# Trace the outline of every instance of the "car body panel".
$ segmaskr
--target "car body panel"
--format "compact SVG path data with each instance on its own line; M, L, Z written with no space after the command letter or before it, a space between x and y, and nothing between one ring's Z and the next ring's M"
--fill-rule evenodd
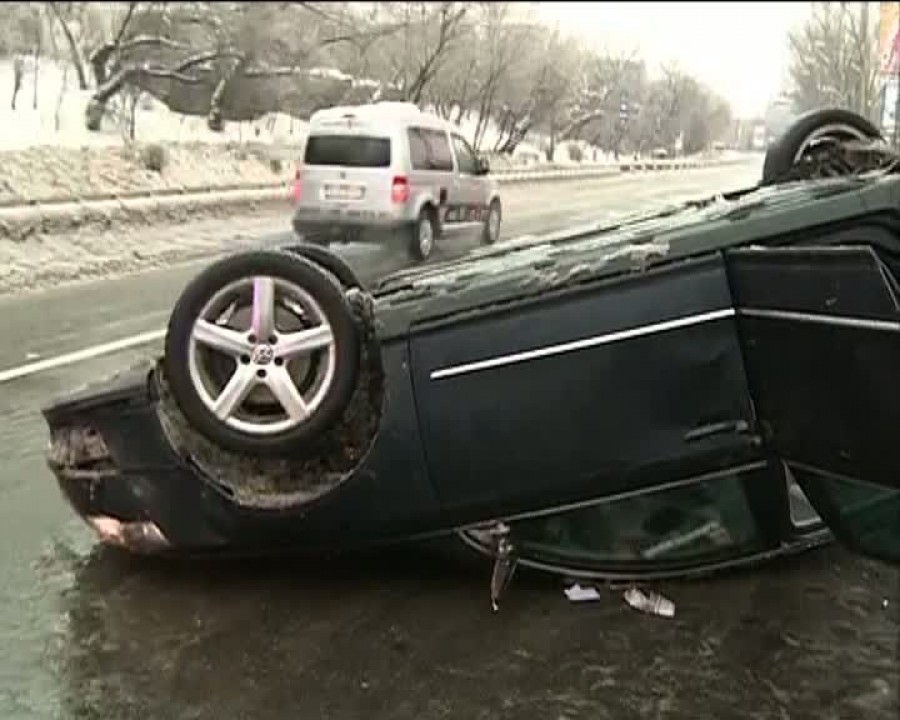
M661 464L681 462L688 456L722 453L743 455L754 447L752 411L722 257L712 256L545 302L414 336L411 347L414 385L430 473L445 509L488 503L503 512L515 512L521 497L557 498L560 504L621 491L619 484L650 457Z

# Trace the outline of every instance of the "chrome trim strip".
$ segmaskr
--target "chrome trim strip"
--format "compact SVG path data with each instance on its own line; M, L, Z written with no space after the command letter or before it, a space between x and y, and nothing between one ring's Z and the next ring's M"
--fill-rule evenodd
M606 344L681 328L734 316L736 310L730 307L704 313L686 316L665 321L563 343L520 352L438 369L430 372L430 379L435 380L533 360L554 355L577 351Z
M739 315L744 316L771 319L791 320L801 322L825 324L860 329L893 332L900 332L900 322L895 321L875 320L863 318L798 312L768 309L742 308L737 311Z

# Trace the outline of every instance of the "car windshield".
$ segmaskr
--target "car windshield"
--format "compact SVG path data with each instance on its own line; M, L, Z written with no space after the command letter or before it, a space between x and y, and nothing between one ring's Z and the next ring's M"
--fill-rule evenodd
M317 135L308 137L304 158L305 165L318 165L377 168L390 166L391 160L391 143L390 138L343 134Z

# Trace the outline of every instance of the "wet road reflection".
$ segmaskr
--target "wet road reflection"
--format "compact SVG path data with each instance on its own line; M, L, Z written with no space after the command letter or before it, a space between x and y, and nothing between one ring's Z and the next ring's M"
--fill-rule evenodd
M625 606L618 592L603 592L599 602L576 606L566 603L558 580L527 572L517 576L497 616L491 614L487 600L487 566L421 547L339 560L164 565L131 560L109 550L71 563L72 584L59 601L64 626L54 658L59 673L61 711L66 718L241 718L248 717L409 718L838 717L895 718L898 705L897 640L897 574L852 558L834 548L701 582L668 583L658 587L678 604L674 620L639 615Z

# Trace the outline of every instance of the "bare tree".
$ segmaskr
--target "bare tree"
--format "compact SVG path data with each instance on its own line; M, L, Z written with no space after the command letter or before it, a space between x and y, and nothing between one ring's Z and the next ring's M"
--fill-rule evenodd
M840 106L874 119L877 111L877 81L878 65L876 31L868 22L868 10L865 3L830 3L816 2L810 17L800 30L789 35L791 94L796 110L801 112L826 106Z
M88 59L97 85L85 115L89 130L98 130L108 101L127 87L136 87L159 100L175 112L207 116L210 129L221 130L226 120L245 121L276 110L304 117L318 109L340 102L354 103L393 95L378 82L351 76L332 68L311 66L329 49L346 43L358 47L397 28L362 24L357 31L351 19L314 3L131 3L125 7L110 37L92 51ZM301 40L285 40L281 27L303 27L308 33L287 35Z
M399 32L391 34L375 44L372 65L376 74L390 84L399 87L403 98L415 103L421 103L427 92L430 84L442 69L446 60L467 27L464 21L469 11L468 3L459 2L390 2L378 3L370 22L377 26L399 28Z
M82 49L79 41L72 26L77 24L82 32L85 21L86 12L85 3L62 2L48 2L46 6L48 12L60 29L68 47L71 65L75 70L79 88L83 90L88 89L88 79Z

